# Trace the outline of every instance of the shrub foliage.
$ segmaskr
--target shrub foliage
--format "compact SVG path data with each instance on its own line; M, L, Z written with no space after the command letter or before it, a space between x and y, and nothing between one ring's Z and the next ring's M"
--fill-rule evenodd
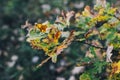
M115 80L120 79L120 13L116 7L110 6L110 4L104 0L97 0L95 5L93 9L90 8L90 6L86 6L82 12L78 12L70 11L67 12L63 11L61 13L56 19L53 23L47 21L43 23L36 23L33 25L26 21L26 24L21 28L27 28L28 31L27 36L27 42L30 43L31 47L35 49L41 50L45 51L44 52L46 56L47 54L48 58L42 61L37 67L37 68L41 66L50 59L55 63L57 62L57 58L64 50L64 49L68 48L70 44L75 44L79 43L84 46L79 47L81 48L76 47L76 49L80 49L84 54L84 56L80 57L76 63L75 61L76 64L80 66L84 66L85 68L84 72L80 75L80 80L99 80L104 78L111 80Z

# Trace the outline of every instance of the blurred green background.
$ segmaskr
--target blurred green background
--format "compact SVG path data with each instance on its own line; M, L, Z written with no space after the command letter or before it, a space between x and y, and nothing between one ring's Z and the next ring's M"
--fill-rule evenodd
M80 11L82 11L85 5L90 5L92 8L96 0L0 0L0 80L73 80L78 80L79 75L74 75L72 74L72 69L73 69L75 65L74 64L75 60L83 54L77 54L81 52L79 48L81 46L79 45L73 44L67 49L63 52L63 54L58 57L58 62L55 64L54 64L50 61L49 61L44 65L40 68L36 70L34 69L36 65L37 65L43 60L47 57L42 54L45 52L41 51L40 51L32 49L29 44L25 41L26 37L25 38L26 30L21 30L21 25L24 25L26 20L30 20L28 21L33 24L36 22L43 22L47 20L54 22L55 19L57 15L59 15L62 10L68 11L73 10L77 12ZM120 1L120 0L107 0L112 4L116 3L116 1L118 1L116 5L119 6L120 4L118 4ZM75 50L74 51L74 47L76 47L79 49ZM68 64L67 66L64 64ZM74 76L77 78L75 79Z

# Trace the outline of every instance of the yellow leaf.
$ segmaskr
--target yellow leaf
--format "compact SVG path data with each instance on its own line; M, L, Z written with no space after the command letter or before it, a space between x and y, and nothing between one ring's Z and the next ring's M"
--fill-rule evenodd
M57 55L55 54L53 55L52 56L52 62L56 63L57 61Z
M90 7L91 6L86 6L84 9L84 11L82 13L83 16L90 17L91 16Z
M54 36L54 42L57 43L58 43L58 39L60 38L61 34L61 32L60 31L56 32L56 34Z
M37 28L42 32L46 32L47 25L37 24L34 26Z
M120 60L119 62L115 62L111 64L112 70L111 74L112 73L113 74L120 73Z

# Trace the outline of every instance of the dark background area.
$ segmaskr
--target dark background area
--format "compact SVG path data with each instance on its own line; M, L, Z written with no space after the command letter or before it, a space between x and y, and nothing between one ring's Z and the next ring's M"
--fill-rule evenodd
M76 53L80 52L79 49L74 50L74 47L79 47L79 45L72 44L64 53L66 53L61 55L58 58L58 62L55 64L54 64L50 61L49 61L44 65L40 68L36 70L34 69L36 65L37 65L43 60L47 57L42 54L45 52L41 51L40 51L32 49L28 43L26 41L26 36L25 38L26 31L21 29L21 25L25 24L25 20L29 20L29 22L33 24L36 22L43 22L47 20L54 22L55 19L57 15L59 15L62 10L68 11L73 10L76 12L81 11L82 11L85 6L85 5L89 5L92 7L93 7L95 0L0 0L0 80L64 80L62 79L58 79L58 77L61 77L66 79L67 80L68 80L71 75L71 71L74 66L72 65L70 65L66 67L65 66L63 70L60 70L64 64L74 62L76 58L77 58L82 55ZM118 3L115 5L119 6L119 2L120 0L108 0L111 4L117 3L115 2L118 1ZM78 77L78 75L75 76ZM67 61L66 59L67 56Z

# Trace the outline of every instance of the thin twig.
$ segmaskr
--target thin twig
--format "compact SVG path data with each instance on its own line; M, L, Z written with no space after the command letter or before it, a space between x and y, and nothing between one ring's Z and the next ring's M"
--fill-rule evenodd
M101 46L96 46L86 42L77 40L76 41L82 42L80 43L86 44L93 47L105 50L108 48L99 47Z
M44 60L38 65L37 64L37 68L40 67L50 59L52 58L50 57L49 57Z

